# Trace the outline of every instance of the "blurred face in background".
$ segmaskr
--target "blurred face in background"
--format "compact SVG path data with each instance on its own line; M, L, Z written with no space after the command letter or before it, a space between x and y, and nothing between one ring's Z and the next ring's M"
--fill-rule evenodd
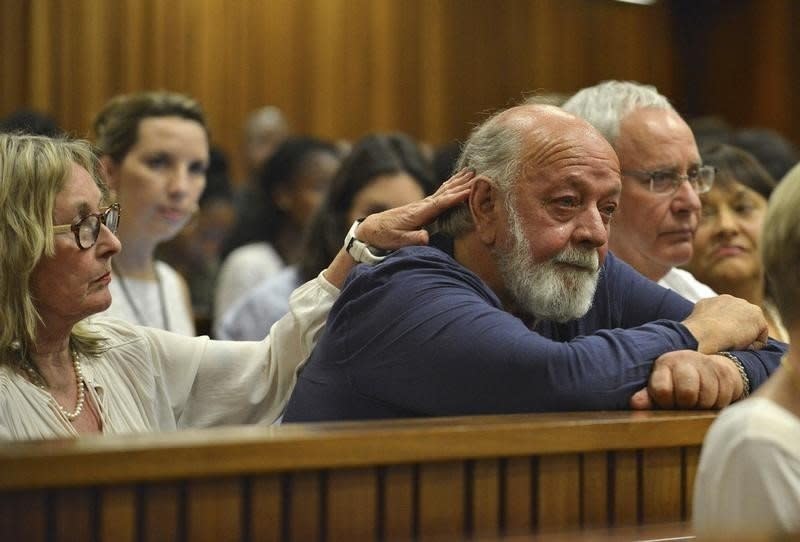
M759 253L759 245L762 225L768 202L763 196L731 178L730 182L717 184L707 193L702 196L703 207L700 222L695 235L693 258L686 267L697 279L706 284L719 293L730 292L730 285L737 282L755 280L760 281L762 277L762 266Z
M146 118L140 121L136 142L120 163L104 158L109 184L123 208L125 218L120 225L120 235L123 239L143 236L158 243L173 238L186 224L197 209L198 201L206 184L206 172L209 160L209 148L206 130L198 122L175 116Z
M393 174L381 175L375 178L358 192L353 199L348 215L348 224L367 215L380 212L407 204L425 198L424 190L416 180L409 174L402 172Z
M311 153L298 173L291 181L276 188L275 197L275 203L289 216L289 220L296 228L303 230L314 213L321 203L331 179L336 172L340 164L339 158L332 153L323 151Z
M282 114L276 108L267 108L249 120L245 134L245 156L249 174L254 175L272 155L278 147L289 136L289 128Z

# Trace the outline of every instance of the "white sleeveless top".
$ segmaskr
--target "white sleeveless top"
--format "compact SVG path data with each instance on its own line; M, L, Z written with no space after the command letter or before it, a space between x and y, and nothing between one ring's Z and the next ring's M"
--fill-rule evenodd
M125 277L123 287L119 276L112 272L112 280L109 286L112 297L112 305L101 315L116 318L138 325L162 329L189 336L196 336L194 320L189 308L189 301L186 297L183 279L172 267L162 261L155 261L155 270L161 285L168 324L165 326L161 295L157 281L131 278ZM136 308L131 307L131 298ZM141 317L137 317L137 310Z

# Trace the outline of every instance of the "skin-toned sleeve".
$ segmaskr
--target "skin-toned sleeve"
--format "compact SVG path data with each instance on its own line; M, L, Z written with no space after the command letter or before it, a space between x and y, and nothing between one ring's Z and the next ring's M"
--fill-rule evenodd
M307 359L324 327L327 314L339 291L321 276L296 289L290 300L290 312L272 326L270 333L264 340L257 342L216 341L205 338L186 338L158 330L142 328L148 339L154 363L161 375L178 428L214 426L228 424L257 423L273 423L281 416L296 380L297 371Z

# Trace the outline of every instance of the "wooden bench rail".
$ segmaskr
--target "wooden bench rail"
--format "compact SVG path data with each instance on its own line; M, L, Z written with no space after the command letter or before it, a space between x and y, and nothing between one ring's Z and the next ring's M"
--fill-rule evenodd
M702 439L715 414L682 412L598 412L301 425L264 428L242 427L152 435L108 436L65 441L0 444L0 540L242 540L412 540L442 537L451 540L688 521L691 508L691 491Z
M73 440L30 442L0 445L0 489L111 483L244 473L265 473L299 470L486 458L700 445L707 429L716 415L708 412L655 411L651 412L607 412L461 417L433 419L290 425L266 427L235 427L156 434L89 437Z

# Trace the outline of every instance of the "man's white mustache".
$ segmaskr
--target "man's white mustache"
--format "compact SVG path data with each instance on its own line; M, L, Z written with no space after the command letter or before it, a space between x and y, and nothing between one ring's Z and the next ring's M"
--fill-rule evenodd
M555 263L561 263L584 268L589 271L596 272L599 270L599 256L596 250L584 250L567 247L551 259Z

